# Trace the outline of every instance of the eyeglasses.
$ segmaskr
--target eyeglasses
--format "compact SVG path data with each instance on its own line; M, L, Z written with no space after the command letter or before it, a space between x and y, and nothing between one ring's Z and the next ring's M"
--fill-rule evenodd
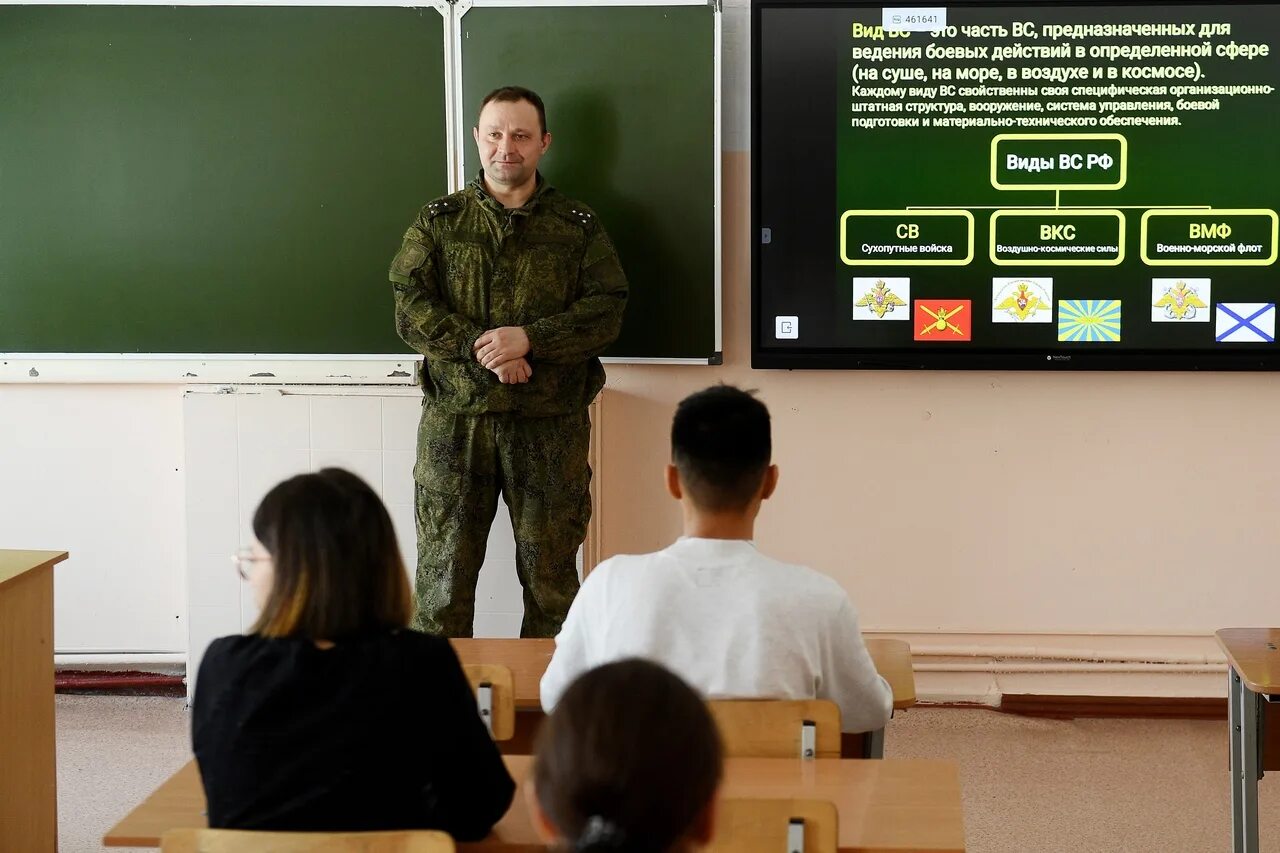
M231 560L235 564L238 575L242 580L247 581L250 579L250 574L253 564L261 562L269 562L271 558L268 556L261 556L257 555L249 548L242 548L231 555Z

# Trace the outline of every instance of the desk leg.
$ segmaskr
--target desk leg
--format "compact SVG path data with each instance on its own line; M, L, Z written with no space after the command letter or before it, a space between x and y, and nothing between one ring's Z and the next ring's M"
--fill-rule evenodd
M868 759L883 759L884 755L884 743L885 731L883 728L870 732L866 732L863 736L863 758Z
M1231 744L1232 820L1234 853L1258 853L1257 781L1260 777L1258 729L1259 723L1259 696L1247 688L1233 667L1229 673L1229 721Z

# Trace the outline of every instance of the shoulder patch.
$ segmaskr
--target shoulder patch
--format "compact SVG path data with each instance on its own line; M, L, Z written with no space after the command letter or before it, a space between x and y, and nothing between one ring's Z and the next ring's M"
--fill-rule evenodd
M422 265L427 258L427 251L423 246L411 240L405 240L400 251L393 260L391 268L391 273L396 275L407 276Z

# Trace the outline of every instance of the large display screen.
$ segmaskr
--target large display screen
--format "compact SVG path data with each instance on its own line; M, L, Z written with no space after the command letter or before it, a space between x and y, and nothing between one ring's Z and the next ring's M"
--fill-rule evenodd
M846 367L1201 369L1280 369L1276 316L1280 290L1277 249L1280 170L1280 5L1275 3L1161 4L966 4L932 7L753 0L753 366L769 368Z

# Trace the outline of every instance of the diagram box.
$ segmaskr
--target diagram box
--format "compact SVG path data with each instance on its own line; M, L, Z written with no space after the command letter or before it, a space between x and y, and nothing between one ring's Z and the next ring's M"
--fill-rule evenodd
M1121 134L998 134L992 138L990 149L990 176L993 187L1003 190L1119 190L1127 182L1127 139Z
M1141 258L1149 266L1267 266L1277 261L1277 237L1280 223L1276 211L1268 209L1186 209L1182 210L1148 210L1141 217Z
M999 266L1117 266L1125 259L1126 222L1123 212L1114 209L1064 210L1018 210L997 210L990 217L990 261Z
M972 262L974 254L974 216L967 210L905 210L848 210L842 216L840 222L840 249L842 262L849 266L963 266Z

